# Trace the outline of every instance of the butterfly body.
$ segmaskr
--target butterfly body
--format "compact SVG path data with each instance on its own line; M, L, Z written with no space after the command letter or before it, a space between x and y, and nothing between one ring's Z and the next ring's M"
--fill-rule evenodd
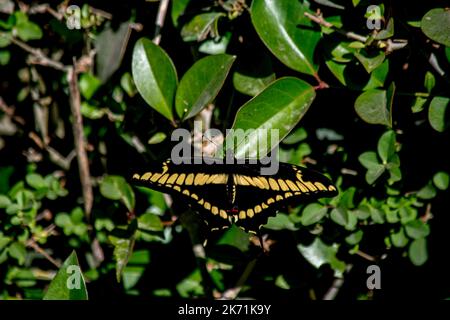
M275 215L278 210L286 205L298 203L303 200L324 197L331 197L337 194L337 190L327 177L309 169L285 163L280 163L278 173L274 175L261 175L262 164L258 162L254 164L244 163L208 165L204 163L198 164L193 160L187 164L175 165L171 160L167 160L159 166L147 172L135 173L132 178L135 183L163 192L180 196L194 209L200 213L211 230L225 228L234 223L246 231L256 233L269 217Z

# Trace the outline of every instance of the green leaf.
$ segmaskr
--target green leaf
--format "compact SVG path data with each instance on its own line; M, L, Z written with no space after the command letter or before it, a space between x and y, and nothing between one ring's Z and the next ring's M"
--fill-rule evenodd
M318 269L324 264L329 263L335 272L335 277L341 277L345 269L345 263L339 260L336 255L338 248L337 244L330 246L324 243L321 239L317 237L311 245L305 246L300 243L297 247L300 252L309 263L317 269Z
M403 229L402 227L397 233L392 233L390 237L393 245L398 248L401 248L406 246L408 242L408 238L407 238Z
M129 239L119 238L113 236L109 236L109 240L110 240L114 247L114 256L116 263L116 278L119 283L120 281L123 271L127 264L129 259L132 254L135 241L133 237Z
M168 119L173 121L173 116L172 109L178 80L175 67L169 56L158 46L154 44L149 40L145 38L141 38L136 43L133 51L132 62L132 73L134 81L139 92L147 103L153 108Z
M44 179L41 175L33 173L29 174L28 174L25 179L28 184L32 187L36 189L39 189L47 187L47 185Z
M84 278L80 268L76 253L73 251L60 268L58 272L51 282L47 291L43 299L46 300L88 300L88 294L87 292Z
M285 139L282 140L283 144L296 144L301 141L305 140L307 137L307 133L305 129L303 128L298 128L290 133Z
M422 97L416 97L412 106L411 107L412 112L415 113L421 112L424 108L425 105L427 101L427 99Z
M0 209L6 208L12 204L11 200L6 196L4 195L0 195Z
M385 29L381 30L378 34L376 34L374 38L378 40L388 39L394 35L394 19L392 18L390 18Z
M402 224L406 224L411 221L417 218L417 210L413 208L409 207L401 207L399 210L400 219Z
M158 144L164 141L167 137L167 135L163 132L157 132L148 140L148 144Z
M294 222L290 219L288 215L280 213L278 213L275 217L271 217L269 218L267 223L264 227L267 229L276 230L290 230L294 231L299 229L295 227Z
M18 261L19 265L23 265L25 261L27 253L26 249L23 243L16 241L15 241L8 247L9 253L10 256Z
M439 132L443 132L449 127L450 123L450 107L449 109L450 102L450 98L444 97L434 97L430 104L428 115L428 119L432 128Z
M435 78L433 74L429 71L427 71L425 75L424 86L425 87L427 92L430 93L434 87L435 85Z
M125 72L122 76L120 82L122 88L130 97L134 97L137 91L135 84L131 75L129 72Z
M448 9L440 8L434 8L426 13L423 17L421 21L421 28L424 34L431 39L448 47L450 47L450 12Z
M209 39L202 42L198 49L200 53L201 52L209 55L213 55L222 54L226 53L228 45L230 41L232 34L231 32L226 32L224 35L214 39Z
M396 137L395 132L392 130L388 130L390 131L385 132L380 138L378 142L378 148L377 146L378 153L383 162L383 164L387 164L395 153L395 149Z
M390 112L388 109L388 104L387 91L383 90L375 89L370 90L366 91L359 95L355 102L355 109L358 115L366 122L370 124L381 124L390 127L392 126L392 120Z
M364 152L364 153L360 155L358 159L363 166L368 169L370 169L380 164L376 153L372 151L367 151L369 152Z
M428 259L427 242L425 238L422 238L415 240L410 244L409 249L409 257L411 261L414 265L419 266L423 265Z
M370 207L370 211L371 217L374 222L378 224L383 224L384 222L384 213L380 209L372 207Z
M355 216L359 219L361 220L365 220L370 217L370 212L371 212L370 208L366 205L359 205L356 209L352 211Z
M232 149L236 158L252 157L253 158L265 156L267 152L273 149L297 124L305 114L315 97L315 92L313 87L307 83L299 79L290 77L285 77L274 82L258 95L242 106L238 111L235 118L231 133L226 136L224 148ZM268 129L277 129L278 137L272 135L274 131Z
M303 209L300 221L302 225L307 226L314 224L318 222L325 216L327 212L327 208L319 204L315 203L310 203L312 204L309 204Z
M355 215L350 211L343 207L336 207L338 208L333 208L330 214L331 219L336 223L344 227L348 230L352 230L356 227L357 219Z
M195 41L201 41L207 38L208 34L211 34L211 37L214 38L218 36L218 22L221 17L225 16L225 14L220 12L211 12L209 13L204 13L196 15L187 23L183 27L181 31L181 35L184 42Z
M107 176L100 182L100 193L105 197L112 200L121 200L130 212L133 210L135 205L135 196L133 190L123 177L119 176Z
M152 231L160 231L164 229L164 227L159 217L152 213L149 212L144 214L138 218L138 228L140 229Z
M191 0L175 0L177 1L172 1L171 10L171 18L174 26L177 27L178 27L178 21L179 19L184 13Z
M284 0L253 0L251 8L251 17L253 25L262 41L277 58L287 66L299 72L311 75L316 75L318 67L314 59L314 53L317 45L321 37L320 31L314 29L318 27L303 14L309 10L307 4L298 1Z
M431 180L428 184L418 191L417 196L418 197L422 199L428 200L433 198L436 196L436 192L437 193L435 188L431 182Z
M22 40L25 41L41 39L43 35L41 28L36 24L28 20L28 18L25 13L18 11L19 12L15 12L16 20L15 31L17 32L17 36Z
M101 85L101 81L91 73L83 73L80 77L79 84L80 92L83 97L88 100L91 99L91 98Z
M449 174L446 172L440 171L433 176L433 182L436 187L441 190L445 190L448 188L449 184Z
M382 52L369 53L365 50L361 50L353 55L360 61L367 73L370 73L380 66L384 61L386 55Z
M180 118L185 120L196 115L214 99L223 85L225 80L236 57L224 54L218 55L208 56L197 61L185 74L180 81L176 94L175 103L177 113Z
M345 240L349 245L355 245L359 243L362 240L363 236L363 231L359 230L355 232L346 237Z
M8 32L0 32L0 48L3 48L9 46L11 42L11 34Z
M96 57L96 74L100 83L105 83L121 65L124 54L127 47L130 35L130 23L126 21L122 22L116 29L116 25L113 29L110 23L106 23L105 26L101 32L95 36L94 41L96 52L95 59Z
M410 238L414 239L418 239L423 238L428 236L430 232L429 225L428 225L421 220L413 220L406 224L405 227L406 233Z
M0 52L0 65L2 65L3 66L8 64L11 56L10 51L2 50ZM0 49L1 47L1 43L0 44ZM1 38L1 34L0 36ZM1 42L1 39L0 41Z
M228 245L236 248L243 252L244 252L248 251L250 242L248 234L239 228L234 225L232 227L227 230L219 240L216 245Z
M98 107L84 100L81 104L81 112L84 117L95 120L98 119L102 118L105 114L105 110Z

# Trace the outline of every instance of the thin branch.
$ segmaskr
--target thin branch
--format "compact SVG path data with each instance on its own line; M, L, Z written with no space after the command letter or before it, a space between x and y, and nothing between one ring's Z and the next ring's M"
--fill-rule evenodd
M226 300L234 300L239 294L248 278L255 267L257 262L258 258L255 258L248 263L244 271L234 287L229 289L224 292L221 299Z
M336 27L331 23L324 20L322 16L316 16L311 14L307 12L303 14L312 21L318 24L328 28L332 29L348 38L359 41L365 43L368 39L369 38L355 33L353 32L348 32Z
M376 262L377 260L377 258L366 253L359 250L355 252L357 253L356 254L360 256L366 260L373 262Z
M67 67L65 65L58 61L56 61L50 58L43 53L41 49L35 48L34 48L23 42L13 37L9 40L13 43L32 55L31 63L49 67L62 71L66 71Z
M339 292L344 283L344 278L336 278L333 282L331 286L327 291L323 297L323 300L334 300ZM352 264L348 265L345 271L348 273L350 272L353 266Z
M164 24L165 18L167 13L169 2L169 0L161 0L159 6L157 15L155 23L155 31L153 41L155 44L159 45L159 44L161 40L161 30Z
M85 212L88 218L89 219L93 203L93 196L92 183L90 177L90 172L88 159L86 151L86 142L84 138L83 120L82 119L80 101L80 95L76 71L76 63L74 60L74 66L68 68L67 78L69 83L70 101L71 112L73 117L73 129L75 149L77 155L80 179L82 187L82 191L84 200L84 206Z
M32 248L38 253L45 257L45 258L59 269L61 267L61 263L52 258L49 254L36 243L34 239L29 239L26 244L27 246Z

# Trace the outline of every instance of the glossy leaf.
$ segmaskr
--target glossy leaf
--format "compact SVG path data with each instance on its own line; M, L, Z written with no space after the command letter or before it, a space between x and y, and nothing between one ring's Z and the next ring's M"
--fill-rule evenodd
M88 300L88 295L84 278L80 268L76 253L74 250L68 258L67 258L50 284L48 289L44 297L44 300Z
M421 28L424 34L431 39L448 47L450 47L450 10L441 8L436 8L427 12L423 17L421 23Z
M304 16L304 13L308 11L307 5L298 1L284 0L255 0L252 2L251 13L252 22L260 38L273 54L282 62L287 66L299 72L311 75L316 75L318 67L314 60L314 52L321 36L317 26Z
M393 245L398 248L401 248L406 246L408 242L408 238L406 236L403 228L402 228L396 233L391 234L391 240Z
M388 108L387 91L383 90L374 89L363 92L356 100L355 103L355 109L358 115L366 122L372 124L380 124L385 125L390 127L392 125L392 121L389 109Z
M444 97L434 97L431 102L429 108L428 117L431 127L435 130L439 132L443 132L449 127L450 123L450 98Z
M413 220L405 225L405 229L406 233L410 238L414 239L418 239L423 238L428 236L430 232L430 229L428 225L421 220Z
M316 238L310 245L304 245L300 244L297 246L300 252L308 262L316 268L320 268L324 264L329 263L335 272L335 276L340 277L345 269L345 263L339 260L336 255L338 248L336 244L331 246L324 243L320 238Z
M133 236L131 239L118 238L110 235L109 239L114 246L114 256L116 263L116 277L118 282L120 282L121 276L123 271L127 264L129 259L132 254L135 241Z
M145 38L141 38L136 43L133 51L132 62L132 72L134 81L139 92L144 99L149 105L168 119L173 121L173 114L172 109L178 80L175 67L170 58L160 47L154 44L149 40Z
M135 203L135 196L133 191L130 185L126 181L123 177L119 176L107 176L101 181L100 186L100 191L103 196L109 199L114 200L121 200L130 212L134 209Z
M425 238L421 238L416 240L415 240L410 244L409 251L409 257L411 261L414 265L419 266L423 265L428 259L428 257L427 242Z
M318 222L325 216L327 212L327 208L321 205L316 203L311 203L313 204L308 204L303 210L300 221L304 226L308 226L314 224Z
M441 190L446 190L449 186L449 174L446 172L441 171L441 172L436 173L433 177L433 182L436 187Z
M213 39L218 35L218 22L221 17L225 16L225 14L220 12L212 12L208 13L204 13L196 15L187 23L183 27L181 31L181 35L184 41L200 41L205 40L209 33Z
M378 152L378 153L383 163L383 164L387 164L391 159L393 156L395 152L395 147L396 139L395 132L391 130L390 130L386 132L380 137L377 148Z
M232 128L234 131L226 137L226 142L225 146L233 146L234 155L238 158L251 157L253 158L266 156L265 152L272 150L296 125L305 114L315 97L315 92L313 87L307 83L299 79L290 77L285 77L274 82L258 95L249 101L240 108L237 113ZM270 129L278 130L278 137L272 136ZM266 143L267 148L258 149L258 144L263 144ZM246 134L241 135L238 129L242 129Z
M196 115L214 99L223 85L223 84L236 57L224 54L205 57L199 60L187 71L180 81L176 94L175 104L177 113L180 118L185 120Z
M248 234L239 228L233 225L232 227L227 230L219 240L216 245L228 245L236 248L243 252L246 252L249 248L250 243L249 239Z

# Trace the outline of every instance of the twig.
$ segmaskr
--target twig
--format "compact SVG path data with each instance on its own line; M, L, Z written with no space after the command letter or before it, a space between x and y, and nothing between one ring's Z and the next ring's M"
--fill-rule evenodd
M36 243L34 239L29 239L26 244L27 246L32 248L38 253L45 257L45 258L59 269L61 267L61 263L52 258L49 254Z
M373 262L377 261L377 258L359 250L355 252L357 253L356 254L369 261Z
M75 71L76 67L76 61L74 61L74 66L68 68L67 78L69 83L70 101L71 112L73 117L73 129L75 149L77 155L80 179L82 187L82 191L84 200L84 207L86 215L89 220L93 202L93 196L92 183L90 177L90 172L88 158L86 152L86 144L83 133L83 122L81 113L80 98L80 94L78 84L77 75Z
M433 218L433 214L431 212L431 203L428 203L426 207L426 209L425 213L420 219L425 223L426 223L431 219Z
M161 40L161 30L164 24L165 19L167 12L169 1L170 0L161 0L159 6L157 15L155 23L155 31L153 41L155 44L159 45L159 44Z
M248 263L244 271L234 287L229 289L224 292L221 299L226 300L232 300L236 299L236 298L242 289L243 286L247 280L254 268L258 259L259 258L255 258Z
M332 285L327 291L323 297L323 300L334 300L338 293L344 283L344 278L337 278L333 281ZM352 264L348 265L345 271L348 273L350 272L353 266Z
M66 71L67 67L65 65L58 61L56 61L48 57L43 53L41 49L34 48L23 42L13 37L9 40L13 43L29 53L33 56L33 59L30 61L31 63L45 66L54 68L55 69L62 71Z
M307 12L303 14L312 21L318 24L328 28L332 29L348 38L359 41L365 43L368 39L369 38L355 33L353 32L348 32L336 27L331 23L324 20L322 16L316 16L311 14Z

